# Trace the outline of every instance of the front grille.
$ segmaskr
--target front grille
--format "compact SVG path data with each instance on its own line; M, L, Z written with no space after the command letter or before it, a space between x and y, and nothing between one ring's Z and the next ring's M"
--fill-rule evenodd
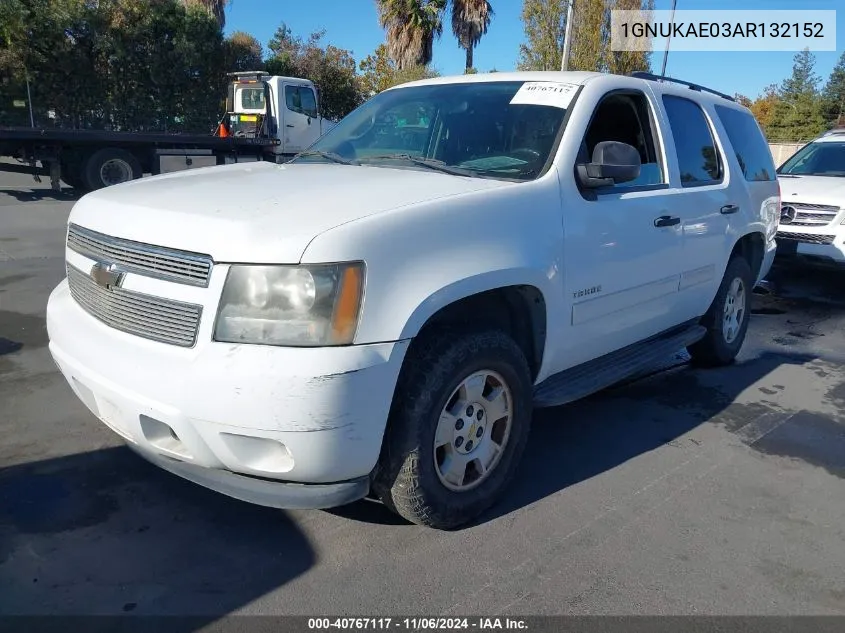
M807 243L823 245L828 245L833 243L835 236L831 235L826 235L810 234L786 232L779 231L776 235L776 239L785 240L790 240Z
M87 274L68 264L67 273L70 290L73 297L84 310L107 325L121 331L159 342L185 347L191 347L195 344L202 310L200 305L190 304L139 293L118 287L107 289L99 285Z
M184 284L207 287L213 262L210 256L149 245L106 235L72 224L68 232L67 245L71 249L95 260L116 264L121 270Z
M781 213L781 224L787 224L791 226L825 226L833 222L836 218L840 211L839 207L835 206L805 203L791 202L782 204ZM786 221L786 218L791 218L791 221Z

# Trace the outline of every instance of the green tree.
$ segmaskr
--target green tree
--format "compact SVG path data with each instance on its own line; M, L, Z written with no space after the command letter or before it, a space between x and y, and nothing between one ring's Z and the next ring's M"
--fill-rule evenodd
M778 92L778 87L775 83L765 89L762 95L757 97L749 107L752 113L765 133L769 136L772 123L776 107L780 99Z
M311 34L305 39L294 35L284 22L267 45L272 54L266 61L266 69L270 74L294 76L309 79L316 84L320 92L320 105L321 115L332 120L343 117L363 101L356 70L356 62L351 52L329 45L324 47L322 43L326 31L318 31Z
M221 29L225 26L225 10L230 1L231 0L183 0L186 6L187 7L196 6L208 12L218 23Z
M771 122L767 130L770 140L783 141L798 141L813 138L825 129L825 122L822 112L822 102L818 87L820 79L815 72L815 56L806 48L795 55L792 74L782 84L778 92L778 100L774 107Z
M572 70L599 72L607 69L609 13L607 3L603 0L575 0L573 15L574 22L572 30L572 37L570 57L568 68Z
M1 63L15 82L20 83L25 73L30 79L33 107L37 124L87 128L99 127L120 130L159 130L209 132L218 118L220 99L223 94L225 61L223 38L219 23L206 9L192 5L187 8L178 0L3 0L0 12Z
M736 102L743 106L747 108L751 108L754 102L748 97L744 95L739 93L735 93L734 98Z
M486 0L452 0L452 27L453 33L457 39L460 47L466 51L465 69L467 74L474 68L473 61L474 48L478 45L482 37L486 34L494 14L491 4Z
M567 0L524 0L522 12L522 18L526 42L520 45L518 68L522 70L560 70L566 23Z
M263 48L259 41L253 36L240 30L231 34L226 40L226 64L227 68L230 72L239 71L260 70L264 68L264 55Z
M611 10L652 10L654 6L653 0L574 0L572 35L568 68L572 70L626 74L636 71L650 69L650 53L637 51L611 51ZM522 16L527 41L520 48L520 70L556 70L560 68L565 35L568 0L524 0Z
M446 7L446 0L376 0L380 26L385 29L388 53L400 70L416 66L428 66L433 58L433 42L441 36L443 27L442 15Z
M361 72L359 76L359 84L364 97L369 97L391 87L412 81L434 77L438 75L436 71L428 67L416 66L401 70L397 68L396 63L388 56L386 44L380 44L375 52L360 62L359 68Z
M833 70L823 91L823 115L828 126L840 124L845 125L845 121L840 121L841 117L845 117L845 53L843 53Z
M612 51L610 44L610 19L612 10L654 11L654 0L608 0L605 21L605 27L602 32L604 40L602 44L605 51L606 61L606 70L611 73L625 75L638 71L650 72L651 68L650 53L645 51Z

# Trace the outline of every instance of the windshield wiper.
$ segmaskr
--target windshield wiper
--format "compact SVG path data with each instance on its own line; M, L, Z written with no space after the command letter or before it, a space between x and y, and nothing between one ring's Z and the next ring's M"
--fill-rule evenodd
M350 165L360 164L356 162L345 158L336 153L314 150L307 150L296 155L294 159L302 157L315 156L325 158L339 164Z
M422 158L405 153L388 154L362 157L367 160L379 160L388 159L403 160L441 172L459 176L474 176L479 175L477 171L450 166L442 161L435 159Z

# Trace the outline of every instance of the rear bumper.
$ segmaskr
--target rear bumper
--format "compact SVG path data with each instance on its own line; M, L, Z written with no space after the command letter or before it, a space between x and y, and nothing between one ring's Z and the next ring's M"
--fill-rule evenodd
M286 509L321 509L337 507L362 499L368 494L370 487L369 477L361 477L350 481L328 484L303 484L275 481L240 475L224 470L212 469L173 459L145 450L134 443L128 445L139 455L151 463L171 473L197 484L236 499L261 506Z

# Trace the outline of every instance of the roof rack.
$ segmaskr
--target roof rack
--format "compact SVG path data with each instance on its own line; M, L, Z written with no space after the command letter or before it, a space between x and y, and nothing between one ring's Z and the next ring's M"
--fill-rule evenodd
M684 85L695 91L704 91L718 96L733 102L736 102L735 98L728 95L706 87L697 84L674 78L665 76L652 74L647 72L638 71L629 74L631 77L654 81L664 81Z

